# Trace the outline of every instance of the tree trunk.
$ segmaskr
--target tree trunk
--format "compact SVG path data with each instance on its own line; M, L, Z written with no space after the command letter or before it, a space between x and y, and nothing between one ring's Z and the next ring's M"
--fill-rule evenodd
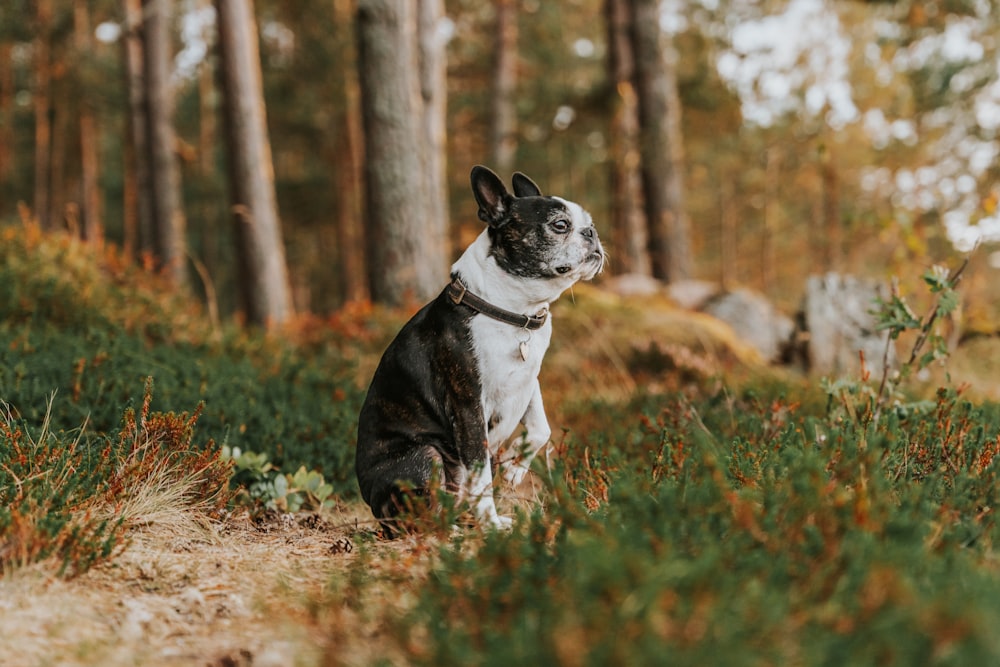
M5 42L0 45L0 184L8 183L14 170L14 94L15 83L14 76L14 65L12 61L12 43ZM5 187L0 186L0 216L6 215Z
M330 161L334 175L337 198L337 238L343 300L349 303L369 300L370 296L365 257L364 229L362 225L362 150L363 146L360 98L357 76L356 48L344 48L340 55L342 83L344 91L344 108L336 141L334 158ZM349 0L335 0L335 9L338 25L350 25L353 13L353 2Z
M143 243L152 247L161 265L176 285L187 285L186 263L185 222L182 206L179 167L175 150L176 139L172 119L174 104L170 78L172 56L170 42L168 0L142 0L143 29L143 59L148 140L148 153L154 233L153 239Z
M153 255L154 225L149 156L148 121L146 114L146 89L144 72L142 0L123 0L125 23L123 49L128 97L128 139L125 150L125 161L123 215L124 248L129 255L138 254Z
M33 46L34 68L34 89L32 95L35 125L34 203L35 218L43 229L51 228L50 198L51 134L50 109L50 34L52 22L52 9L51 0L36 0L36 34Z
M605 0L606 23L608 28L609 75L613 90L615 108L611 121L611 219L614 244L617 249L615 267L617 273L634 273L648 276L652 274L649 254L647 225L643 209L642 179L640 166L638 101L633 84L635 58L629 33L630 10L627 0Z
M271 151L268 137L256 23L251 0L216 0L221 76L232 207L236 229L243 301L249 323L267 326L278 325L288 320L294 312L276 199Z
M103 238L101 218L101 198L98 180L99 176L98 133L97 124L93 109L84 90L84 99L80 99L79 126L79 136L81 160L80 214L82 224L80 228L81 237L85 240L99 243ZM77 53L82 57L93 49L93 44L90 18L87 0L76 0L74 7L74 30Z
M839 188L839 180L832 153L828 147L822 147L820 158L820 166L822 185L822 237L825 241L825 251L823 259L823 263L827 271L840 271L842 262L842 225L840 215Z
M511 173L517 148L517 115L515 99L518 69L518 16L516 0L495 0L496 23L492 99L491 143L494 168L505 177Z
M446 53L447 35L442 32L444 13L443 0L417 0L418 10L417 37L419 72L419 87L423 113L422 120L426 160L425 174L426 178L427 216L425 229L429 236L428 243L441 247L439 255L446 258L450 255L448 247L449 212L447 176L446 124L447 120Z
M632 35L636 58L635 69L636 91L638 95L643 182L653 276L671 283L691 276L690 226L684 207L683 184L684 159L681 130L681 111L676 79L676 53L671 45L667 45L659 23L659 3L655 0L630 0L633 20Z
M439 293L446 278L447 261L440 243L436 243L426 231L429 218L424 173L426 162L419 128L421 111L416 93L416 14L413 0L359 0L357 14L359 66L366 155L366 191L370 272L373 300L396 305L412 300L425 301Z

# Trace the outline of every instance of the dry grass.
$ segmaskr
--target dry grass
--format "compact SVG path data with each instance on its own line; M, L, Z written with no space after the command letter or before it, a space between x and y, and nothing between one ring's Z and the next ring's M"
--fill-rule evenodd
M310 611L357 556L351 537L355 520L367 518L360 508L348 508L319 518L280 519L258 526L242 515L209 526L198 520L186 524L175 517L134 530L127 548L113 561L69 581L55 578L45 563L20 569L0 580L0 622L6 639L0 643L0 664L10 667L42 665L104 665L110 667L130 665L323 665L333 636L325 620Z

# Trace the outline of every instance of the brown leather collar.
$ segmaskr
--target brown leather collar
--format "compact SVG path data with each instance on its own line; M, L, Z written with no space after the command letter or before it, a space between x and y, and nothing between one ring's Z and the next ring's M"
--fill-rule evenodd
M549 313L546 308L535 315L527 315L505 310L491 304L469 291L465 285L458 277L454 277L451 283L446 287L446 291L453 303L464 305L479 313L483 314L491 318L511 325L530 330L540 329L546 323Z

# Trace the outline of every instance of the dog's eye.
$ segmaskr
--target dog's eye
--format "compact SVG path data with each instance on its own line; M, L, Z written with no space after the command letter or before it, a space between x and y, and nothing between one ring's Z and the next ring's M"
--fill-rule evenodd
M557 219L551 222L551 226L554 231L561 234L569 231L571 225L568 220L564 219Z

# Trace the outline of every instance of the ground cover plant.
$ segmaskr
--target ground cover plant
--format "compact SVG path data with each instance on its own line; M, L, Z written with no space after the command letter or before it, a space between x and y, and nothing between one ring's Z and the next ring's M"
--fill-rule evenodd
M883 377L880 360L868 360L868 376L824 383L753 366L740 348L710 334L710 325L654 302L635 307L586 290L556 308L560 326L543 379L556 433L552 451L536 463L529 485L500 491L501 508L519 517L510 533L482 533L430 515L419 534L388 542L379 538L353 484L351 445L359 398L380 350L407 314L360 310L325 320L305 319L279 338L217 329L142 270L64 237L0 229L0 398L5 402L0 427L0 618L9 626L35 605L49 616L31 617L21 634L40 636L37 647L14 641L0 657L75 664L176 664L180 645L183 664L239 664L279 646L278 664L666 664L787 665L990 664L999 657L1000 587L996 554L1000 407L974 401L958 383L917 397L906 383L943 353L933 325L938 308L949 308L956 274L932 269L923 278L930 291L925 315L895 292L882 323L905 347L903 373ZM75 587L74 605L97 596L101 612L60 618L51 577L18 593L36 567ZM102 639L81 639L60 653L52 640L88 618Z

